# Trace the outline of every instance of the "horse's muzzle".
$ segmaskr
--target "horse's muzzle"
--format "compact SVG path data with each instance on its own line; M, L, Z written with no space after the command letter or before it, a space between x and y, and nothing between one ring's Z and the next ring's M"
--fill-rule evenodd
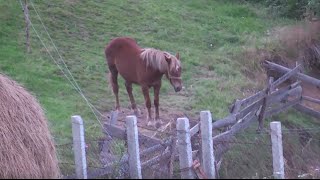
M178 92L183 88L179 86L180 87L176 87L174 88L176 93L177 92Z

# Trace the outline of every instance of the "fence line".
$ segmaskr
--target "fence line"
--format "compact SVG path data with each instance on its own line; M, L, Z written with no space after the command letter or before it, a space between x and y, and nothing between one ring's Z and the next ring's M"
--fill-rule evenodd
M262 121L266 118L287 110L291 107L297 107L301 106L301 101L305 99L317 103L319 102L311 98L302 96L301 82L297 81L279 89L274 85L278 85L286 80L296 76L298 67L287 72L284 76L273 82L270 80L269 87L249 97L242 100L236 100L230 109L230 114L226 117L213 122L209 111L202 111L200 114L200 121L190 129L189 120L186 118L178 118L177 123L177 141L173 133L163 132L159 132L169 136L167 140L162 140L146 136L135 130L130 129L128 124L127 130L114 125L115 123L110 124L106 123L103 129L110 135L124 140L131 137L128 141L128 154L124 154L119 163L120 169L125 169L125 166L129 164L129 169L135 169L130 171L130 177L142 178L141 170L159 164L162 160L167 160L170 164L168 169L170 178L172 177L173 169L173 163L178 159L180 163L180 172L182 178L213 178L218 175L218 171L222 160L222 156L231 148L231 144L248 144L263 145L271 148L271 144L266 143L244 142L236 141L232 139L241 131L249 127L253 122L257 122L263 113ZM106 166L97 170L96 176L91 175L88 177L95 177L110 173L112 169L113 164ZM212 135L214 130L228 126L229 128L225 131L215 136ZM273 137L275 133L271 125L270 129L266 129L260 134L269 134ZM138 127L133 117L128 118L125 123L132 123L131 126ZM303 130L297 129L285 129L282 134L289 134L293 131L298 132ZM139 158L145 158L153 153L161 150L161 153L143 161ZM309 128L304 131L317 132L320 128ZM196 139L200 138L200 145L196 145L191 139ZM139 150L139 143L148 146L143 150ZM283 172L281 175L275 173L273 177L282 177ZM177 145L178 155L175 154L175 145ZM150 128L140 127L148 130L159 131ZM275 168L274 172L281 172L281 166L280 170ZM133 149L130 147L135 147L134 152L129 152ZM137 133L133 136L128 133ZM130 157L136 159L130 161ZM135 142L134 146L129 144ZM280 137L278 133L275 137ZM281 155L277 155L278 160Z

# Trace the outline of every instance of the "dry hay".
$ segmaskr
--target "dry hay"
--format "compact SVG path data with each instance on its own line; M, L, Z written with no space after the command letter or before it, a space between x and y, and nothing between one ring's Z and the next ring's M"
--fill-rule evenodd
M45 178L59 178L60 174L54 144L47 125L47 120L42 109L36 99L21 86L14 81L5 76L0 74L0 147L1 151L0 158L0 178L30 178L34 179Z

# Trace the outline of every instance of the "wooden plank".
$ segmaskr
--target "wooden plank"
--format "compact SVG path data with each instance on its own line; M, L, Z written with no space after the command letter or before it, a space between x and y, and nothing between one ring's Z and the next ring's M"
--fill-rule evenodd
M297 104L294 106L292 107L299 111L303 113L307 114L318 119L320 119L320 112L314 110L301 104Z
M294 75L294 77L300 79L298 80L304 81L311 84L316 86L316 87L320 88L320 80L317 79L306 75L301 73L298 73ZM269 61L264 61L263 65L267 68L271 70L273 70L277 71L281 73L286 73L290 71L291 69L285 67L271 62Z
M296 66L294 69L293 69L289 71L274 82L270 85L274 88L281 84L282 83L289 79L293 76L295 75L300 71L301 65Z
M198 122L195 126L190 129L190 135L191 137L195 135L195 134L199 132L200 128L200 124Z
M267 91L266 92L266 96L263 100L261 112L259 115L258 120L259 124L258 127L258 131L261 131L264 127L264 123L265 115L268 103L268 98L267 98L271 93L271 92L273 89L272 85L273 83L273 77L270 77L268 83Z
M237 99L235 102L236 103L233 103L230 109L230 113L233 114L237 113L239 110L240 110L242 101Z
M105 134L109 134L112 138L116 138L124 140L126 139L126 134L125 129L111 125L107 124L104 124L104 132Z
M320 104L320 99L313 98L308 96L302 96L302 99L308 101L315 103Z
M125 129L119 127L113 126L109 124L104 124L104 133L106 134L108 134L112 137L118 138L124 140L126 139L126 133ZM138 137L141 145L142 144L143 144L147 146L152 146L164 143L161 140L144 135L140 133L139 133Z
M241 131L242 130L246 129L255 119L254 117L258 117L259 114L255 114L257 113L254 111L248 114L243 118L239 120L238 121L235 125L231 127L230 131L231 131L233 135Z
M277 94L276 96L274 95L270 95L268 98L268 104L271 105L275 103L277 103L281 102L281 101L286 99L290 96L297 96L301 97L302 89L302 88L303 87L299 86L293 89L287 90L288 91L281 93L283 94Z
M259 99L259 100L255 102L249 106L239 112L236 116L237 119L240 119L247 115L249 113L253 111L255 111L260 108L260 107L263 103L264 101L263 99Z
M242 100L241 101L241 108L244 108L253 103L262 99L266 96L266 89L265 89L263 90L262 90L251 96Z
M244 118L239 120L236 124L232 126L230 130L220 134L214 137L213 138L213 145L216 145L227 141L240 131L245 129L248 128L251 123L257 120L258 116L257 112L253 111L245 116Z
M301 101L301 100L300 96L299 98L297 98L282 105L283 106L277 107L275 108L267 111L266 114L266 118L270 117L281 112L283 112L287 110L292 106L296 105L297 104Z
M216 129L231 125L234 125L232 124L236 123L237 119L236 121L236 115L232 114L230 114L230 115L223 119L215 121L212 125L212 128L213 130Z
M145 168L150 168L150 167L159 163L162 161L170 160L168 159L170 158L172 153L171 151L166 151L168 152L165 152L146 161L141 164L142 169ZM192 151L192 158L196 158L195 157L198 152L198 150L194 150L196 151ZM178 160L180 156L176 155L174 156L174 160Z
M291 89L293 89L299 86L300 86L301 82L302 81L298 81L285 87L277 90L271 93L269 97L277 96L284 93L285 92Z
M164 142L164 143L153 146L149 148L145 149L144 150L140 152L140 156L143 157L141 156L146 156L157 151L163 150L167 148L172 142L172 139L170 139Z
M162 153L159 155L154 157L147 161L142 163L141 167L143 168L147 168L159 163L160 161L169 160L170 156L171 156L171 152L169 151Z

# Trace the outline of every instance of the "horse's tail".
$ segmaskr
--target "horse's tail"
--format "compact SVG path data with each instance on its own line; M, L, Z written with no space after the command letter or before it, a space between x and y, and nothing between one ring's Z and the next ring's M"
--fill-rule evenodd
M108 46L104 49L106 50L104 51L107 64L109 65L110 64L114 64L110 62L112 62L112 60L113 62L112 57L109 47Z
M105 48L105 56L109 71L107 79L109 80L109 88L111 84L111 86L114 92L117 92L118 86L117 79L118 75L118 71L117 68L115 64L115 58L109 45Z

